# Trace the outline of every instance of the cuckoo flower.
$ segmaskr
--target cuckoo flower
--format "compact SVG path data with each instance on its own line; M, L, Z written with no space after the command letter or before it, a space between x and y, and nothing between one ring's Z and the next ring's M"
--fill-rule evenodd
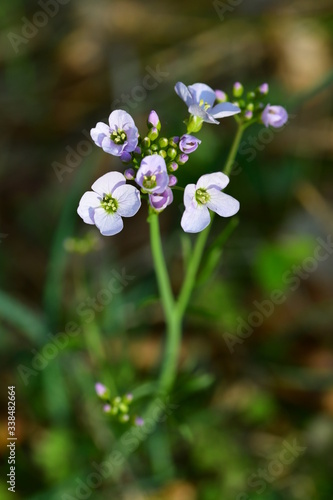
M96 224L102 235L109 236L119 233L123 228L123 224L122 217L130 217L135 215L138 211L141 205L140 194L139 190L133 186L127 184L124 175L118 172L109 172L98 179L92 186L92 190L85 193L81 198L77 212L86 224Z
M193 136L188 134L184 134L180 139L179 143L179 147L182 152L188 154L194 152L197 148L199 144L201 144L200 140Z
M279 128L283 126L288 120L288 114L286 110L281 106L273 105L268 104L263 111L261 117L262 121L266 127L272 126L274 128Z
M173 202L173 195L172 190L168 186L165 191L162 193L154 193L149 195L149 202L151 206L156 212L160 212Z
M138 171L136 176L136 180L137 184L141 187L143 192L149 193L151 194L156 193L160 194L164 192L168 185L169 179L166 165L165 161L163 157L157 154L153 154L145 157L141 162L140 167Z
M122 110L114 110L109 117L109 124L98 122L95 128L91 129L91 136L97 146L101 147L106 152L115 156L121 156L128 161L129 153L135 150L138 143L138 130L132 117L126 112Z
M181 226L185 232L194 233L200 232L210 224L210 216L209 209L224 217L229 217L237 213L239 209L239 202L232 197L220 191L225 188L229 182L229 178L224 174L220 172L210 174L206 174L200 177L196 185L191 183L185 187L184 198L185 211L181 220Z
M185 102L188 107L188 110L191 115L199 117L204 121L210 123L218 124L217 118L222 118L236 114L241 111L239 107L227 102L225 102L214 105L216 98L214 90L207 85L202 83L197 83L187 87L182 82L178 82L175 86L175 90L178 96Z

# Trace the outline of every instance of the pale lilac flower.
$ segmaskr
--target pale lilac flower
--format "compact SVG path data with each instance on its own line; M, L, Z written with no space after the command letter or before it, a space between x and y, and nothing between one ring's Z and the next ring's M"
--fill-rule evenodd
M124 152L129 153L135 150L138 143L138 130L132 117L126 112L122 110L114 110L109 117L109 123L108 125L101 122L98 122L95 128L91 129L91 136L97 146L101 147L106 152L116 156L121 156Z
M165 191L163 193L159 193L149 194L149 202L151 206L156 212L160 212L173 202L173 195L172 190L168 186Z
M263 111L261 117L262 121L266 127L272 126L274 128L279 128L283 126L288 120L288 114L286 110L281 106L273 105L268 104Z
M133 398L133 395L131 393L127 393L129 394L126 394L125 399L128 403L132 402Z
M244 117L249 120L252 119L253 115L253 112L251 110L247 110L244 114Z
M119 233L123 228L123 224L122 217L131 217L135 215L141 206L140 193L138 189L131 185L127 185L124 175L118 172L109 172L98 179L92 186L93 191L89 191L84 194L81 199L77 211L86 224L96 224L102 235L109 236Z
M200 177L196 185L191 183L185 187L184 198L185 211L181 220L181 226L185 232L194 233L200 232L208 226L211 220L209 210L211 210L223 217L229 217L237 213L239 209L239 202L232 197L220 191L225 188L229 182L229 178L224 174L220 172L210 174L206 174Z
M182 152L185 153L189 154L195 151L201 142L200 140L193 136L188 134L184 134L180 139L179 143L179 147Z
M112 408L110 404L107 404L103 406L103 411L106 413L110 413Z
M143 192L151 193L163 193L168 185L169 179L168 175L165 161L163 157L157 154L145 156L141 162L140 167L138 171L136 176L136 180L137 184L141 187Z
M191 115L199 117L204 121L210 123L218 124L217 118L222 118L233 115L241 111L239 107L227 102L220 103L214 106L214 104L216 97L215 91L206 84L198 83L186 87L182 82L178 82L175 86L175 90L178 96L185 102L188 107L188 110Z
M98 382L95 385L95 390L97 395L101 397L102 397L107 394L108 394L108 389L102 383Z

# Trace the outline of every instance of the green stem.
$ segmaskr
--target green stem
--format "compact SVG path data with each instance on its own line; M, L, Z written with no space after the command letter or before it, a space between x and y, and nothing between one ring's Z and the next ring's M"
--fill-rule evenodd
M163 253L159 224L159 216L155 213L151 213L149 217L150 229L150 237L152 253L158 286L167 323L171 322L175 313L175 303L171 287L168 273Z
M229 176L231 172L232 167L235 160L236 156L242 136L244 131L246 127L244 125L240 124L239 123L238 127L233 143L226 161L223 171L225 174Z
M171 287L168 273L163 253L159 224L159 215L152 213L149 218L151 246L155 270L161 299L166 321L166 342L165 353L159 383L158 391L162 393L168 393L172 386L175 378L181 339L181 325L182 319L177 313L175 302Z
M158 392L163 393L168 393L172 387L175 380L181 342L182 328L183 318L194 287L199 267L207 240L212 224L199 234L191 257L186 272L184 281L177 301L175 301L172 291L168 272L163 253L159 224L158 214L151 213L149 217L151 246L155 270L161 299L166 321L166 342L165 353L158 388ZM224 172L226 175L230 174L245 126L240 123L225 165ZM212 212L211 218L213 222L214 215Z
M177 302L176 306L178 315L182 318L184 314L190 298L195 282L197 273L205 246L210 230L210 225L205 230L200 233L197 239L190 261L188 265L187 270L185 277Z

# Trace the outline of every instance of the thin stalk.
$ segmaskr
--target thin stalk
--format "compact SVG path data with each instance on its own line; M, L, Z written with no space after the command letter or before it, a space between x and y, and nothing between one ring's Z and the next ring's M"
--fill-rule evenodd
M164 359L158 386L158 392L163 393L168 393L172 386L175 378L179 353L181 337L181 318L177 313L175 302L165 261L162 247L159 223L159 216L156 214L151 214L149 218L150 228L150 235L152 252L155 270L161 299L166 321L166 343Z
M199 234L189 263L186 272L184 281L177 302L175 299L172 292L169 276L163 253L159 224L158 214L151 213L149 218L150 228L150 234L152 253L157 280L166 322L166 343L164 359L158 386L158 392L163 393L168 393L172 387L175 380L181 343L182 327L183 318L194 287L199 267L207 240L212 224ZM224 173L229 174L235 159L239 145L245 126L239 125L230 151L224 169ZM212 212L211 218L213 222L214 215Z
M232 167L235 160L236 156L242 136L244 131L246 127L244 125L240 124L238 127L233 143L226 161L223 171L225 174L229 176L231 172Z
M209 225L205 230L200 233L197 239L190 261L188 265L187 270L185 277L177 302L176 306L178 315L182 319L189 301L192 291L194 287L198 269L201 261L202 256L209 233L210 229Z
M175 311L174 297L171 288L170 281L165 261L162 247L159 223L159 218L158 214L153 213L149 215L150 231L150 237L152 253L157 280L163 308L165 313L167 323L172 321Z

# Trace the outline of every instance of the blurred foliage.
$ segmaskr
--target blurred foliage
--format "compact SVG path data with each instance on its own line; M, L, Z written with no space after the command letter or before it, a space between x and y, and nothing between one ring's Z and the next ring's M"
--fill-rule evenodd
M16 499L59 500L66 493L73 496L76 488L113 449L129 424L119 425L104 414L94 392L94 383L101 380L115 394L134 393L133 409L140 414L153 395L164 339L163 324L149 250L145 210L127 222L124 231L115 238L101 238L97 231L82 224L76 213L77 201L99 175L120 167L119 161L87 145L87 131L124 100L123 93L131 96L130 110L141 129L151 108L157 110L165 130L180 134L187 109L172 90L176 81L202 81L228 92L236 79L251 88L267 80L271 86L270 103L286 105L292 119L286 128L268 136L260 126L248 129L227 191L241 201L238 227L218 219L187 316L177 384L170 400L177 408L130 454L117 481L105 480L88 498L118 498L122 500L332 500L333 433L332 256L326 257L293 292L282 279L283 274L312 256L320 236L325 242L332 233L332 128L332 4L327 0L309 1L194 2L83 1L73 0L59 7L57 13L15 48L10 33L22 36L26 18L31 23L41 8L37 1L5 0L1 3L0 75L1 97L0 173L1 177L0 260L1 376L3 381L0 443L2 456L0 498L11 498L7 488L7 385L17 385ZM182 183L195 181L202 173L222 167L236 127L230 118L217 127L207 125L200 134L203 143L180 173ZM175 291L179 290L183 267L182 255L191 252L192 238L180 238L181 194L176 192L175 203L161 217L167 257ZM236 334L240 319L246 321L256 309L255 303L267 300L274 289L282 289L287 298L230 353L223 334ZM143 98L132 99L137 86L142 88L146 73L159 67L165 74ZM111 277L123 270L132 277L119 293L104 295ZM306 450L281 466L281 452L295 441ZM54 164L67 164L60 179ZM253 477L268 470L268 480ZM223 254L219 245L228 236Z

